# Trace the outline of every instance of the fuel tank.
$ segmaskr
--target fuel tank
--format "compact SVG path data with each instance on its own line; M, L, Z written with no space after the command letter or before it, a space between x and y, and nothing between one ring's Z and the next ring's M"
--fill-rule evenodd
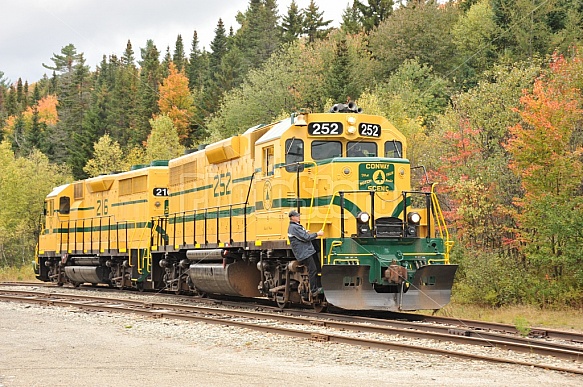
M258 287L260 280L260 273L255 264L241 261L236 262L224 265L221 263L199 263L190 265L189 274L191 281L198 290L206 293L210 293L246 297L260 297Z
M73 282L82 283L109 283L109 279L110 269L106 267L100 266L65 266L65 272L66 276Z

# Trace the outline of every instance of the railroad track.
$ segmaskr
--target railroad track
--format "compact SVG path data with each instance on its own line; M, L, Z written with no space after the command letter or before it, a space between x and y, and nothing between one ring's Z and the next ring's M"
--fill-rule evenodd
M239 304L236 309L216 305L208 306L199 306L190 304L174 304L77 294L48 293L43 291L13 290L0 289L0 300L7 302L22 302L53 306L72 307L92 311L105 311L115 313L130 313L156 318L176 319L233 326L316 341L336 343L390 350L405 351L500 363L515 364L583 375L583 347L572 346L554 342L524 338L525 342L520 340L512 341L507 336L471 337L463 334L439 331L437 327L424 323L400 322L353 316L333 315L312 315L307 311L283 312L279 310L265 311L263 307L253 307L262 310L243 309ZM449 349L438 348L422 343L428 340L503 349L506 356L488 356L472 353L469 347ZM538 358L526 361L513 358L513 352L527 353ZM556 358L568 362L568 366L552 364ZM406 337L415 342L399 340L394 339Z

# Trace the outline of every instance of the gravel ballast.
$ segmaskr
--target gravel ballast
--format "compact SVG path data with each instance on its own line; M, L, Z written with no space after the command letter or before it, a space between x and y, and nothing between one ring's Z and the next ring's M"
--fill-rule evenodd
M23 386L150 386L173 385L212 386L315 386L390 385L397 383L404 385L465 386L583 386L583 376L543 370L531 367L497 364L402 352L353 347L341 344L315 342L243 329L192 322L148 318L139 316L89 312L68 308L61 308L4 302L0 302L0 387Z

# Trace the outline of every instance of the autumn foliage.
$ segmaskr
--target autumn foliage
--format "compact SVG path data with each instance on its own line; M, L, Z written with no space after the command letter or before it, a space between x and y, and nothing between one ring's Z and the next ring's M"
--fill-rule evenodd
M517 206L516 221L519 226L517 234L521 243L522 251L532 263L537 265L546 278L563 281L563 286L583 276L576 269L583 263L580 252L583 236L581 232L583 213L583 138L581 134L583 98L580 91L582 62L579 56L569 60L557 55L550 67L550 73L537 79L531 92L526 90L520 101L521 105L517 110L523 120L509 129L511 136L506 147L511 156L510 168L521 180L523 195L514 201Z
M163 81L159 88L159 98L158 103L161 114L166 115L171 119L178 134L181 144L188 140L190 124L195 112L194 105L194 98L189 89L188 79L183 71L178 71L174 63L170 61L169 66L169 74Z

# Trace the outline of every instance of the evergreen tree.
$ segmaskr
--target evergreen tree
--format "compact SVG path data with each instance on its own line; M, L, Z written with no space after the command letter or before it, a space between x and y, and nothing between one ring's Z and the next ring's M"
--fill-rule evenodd
M316 5L314 0L310 0L310 3L307 8L303 10L304 20L304 31L307 35L310 43L314 42L317 39L322 39L327 35L328 31L327 26L333 21L331 20L324 21L323 16L324 11L320 12L319 7Z
M140 81L138 85L139 105L138 110L139 112L135 140L137 144L145 141L150 131L149 119L159 112L158 107L158 88L161 81L161 68L159 60L160 53L154 44L152 40L148 40L145 48L141 48L141 55L142 59L139 63L141 67L140 74Z
M334 60L332 62L326 75L325 83L326 87L326 95L335 102L345 102L349 99L357 97L357 88L351 83L352 79L349 77L343 76L339 76L339 74L346 74L350 66L350 61L348 51L347 42L344 36L336 45Z
M179 72L186 70L187 64L184 47L182 36L179 34L176 41L174 53L172 59L176 67Z
M553 32L548 22L554 20L554 18L549 18L557 3L541 0L491 0L494 19L501 31L500 37L496 41L497 48L500 52L504 52L511 55L511 60L522 60L531 58L537 54L548 54L555 48L551 46Z
M28 107L29 105L29 86L28 81L25 81L23 88L23 99L22 103L24 108Z
M354 2L351 7L349 3L343 12L342 17L341 29L345 32L349 34L355 34L360 32L363 28L361 22L361 18L357 7Z
M46 131L46 124L40 121L38 109L36 105L32 107L32 117L31 128L25 132L25 148L27 149L26 153L30 152L34 149L45 150L45 147L43 143L43 135Z
M32 100L32 104L36 104L42 98L41 91L40 92L41 88L38 84L34 87L33 91Z
M19 109L18 105L16 88L14 84L8 89L5 106L6 115L8 116L12 116L17 114L20 112Z
M87 136L82 127L83 117L88 108L90 79L89 67L85 65L85 60L82 53L78 53L74 45L70 44L61 49L61 54L52 54L53 67L43 63L44 67L53 70L57 88L57 94L59 102L58 108L60 120L54 129L50 139L54 153L50 155L55 162L67 162L76 178L81 178L85 176L82 168L91 152L85 145L84 140Z
M287 14L283 16L281 25L282 35L282 42L287 43L293 42L295 40L300 37L303 31L303 27L304 21L303 14L294 0L293 0L288 8Z
M9 87L10 81L6 78L5 77L5 73L2 71L0 71L0 88L4 88L5 89Z
M189 88L192 90L200 90L203 84L204 80L205 69L204 60L203 56L198 46L199 42L197 32L195 29L193 36L191 50L188 63L186 72L189 80Z
M219 85L219 81L221 70L222 61L227 52L227 48L228 42L224 25L221 18L219 20L215 32L215 36L210 45L211 51L209 55L209 76L207 80L201 104L202 111L205 117L216 111L220 105L223 91Z
M161 77L164 78L168 76L169 72L169 65L171 61L172 63L172 56L170 52L170 48L171 47L167 46L166 51L166 53L163 60L161 64Z
M25 102L22 79L19 77L17 82L16 91L16 100L18 107L19 110L23 110L25 107L24 100Z
M278 17L277 5L274 0L250 0L248 8L245 13L238 13L237 20L241 27L237 32L236 39L236 46L238 47L243 58L243 72L246 73L248 69L258 67L268 59L274 51L278 48L281 41L281 30L278 25Z
M354 0L354 6L360 14L361 23L363 26L366 32L368 32L377 27L392 14L394 4L394 0L368 0L368 5L363 4L358 0Z
M210 76L211 80L216 80L216 75L219 69L223 57L227 51L227 40L226 31L222 19L219 20L215 29L215 35L210 45L210 53L209 64Z

